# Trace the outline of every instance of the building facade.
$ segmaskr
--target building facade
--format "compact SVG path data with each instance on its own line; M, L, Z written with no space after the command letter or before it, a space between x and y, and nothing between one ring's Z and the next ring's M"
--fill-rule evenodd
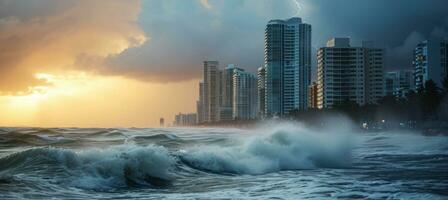
M205 100L204 87L204 83L201 81L199 84L199 101L198 99L196 107L197 113L197 119L198 123L201 123L205 122L206 117L205 112L205 105L204 98Z
M258 113L257 98L257 80L256 76L241 69L235 67L233 74L233 118L236 120L242 120L255 119Z
M233 120L233 77L234 71L237 67L233 64L230 64L223 70L222 75L221 81L222 93L222 101L220 107L220 121L226 121Z
M173 123L174 126L192 126L196 124L197 124L197 114L195 113L190 113L186 114L180 113L176 115L175 116L175 121Z
M266 97L266 68L264 67L260 67L259 69L258 67L257 76L258 80L257 84L258 94L258 115L262 118L266 117L265 116Z
M414 71L412 70L396 70L398 71L393 71L385 73L385 95L391 96L402 97L406 97L406 96L412 89L413 91L415 87L414 80Z
M287 114L291 111L297 109L307 109L307 101L308 87L310 83L311 75L311 25L303 23L301 19L296 17L285 20L270 20L265 30L265 102L264 113L269 116L279 115L280 116Z
M221 75L219 69L219 61L203 61L203 76L204 98L204 111L203 109L204 117L204 122L214 122L219 121L220 98L220 77Z
M448 74L447 72L448 58L448 40L429 40L423 41L417 45L414 51L414 58L413 63L415 70L415 83L416 89L421 89L424 85L427 80L432 80L436 83L438 87L443 88L442 82Z
M335 105L340 104L346 101L351 101L361 105L368 103L375 103L384 96L383 53L382 49L374 48L372 43L363 43L363 47L350 47L350 38L333 38L327 42L327 46L319 49L317 55L318 62L317 77L317 108L330 108Z
M317 99L318 93L317 95L318 87L318 86L316 82L314 82L309 86L308 93L308 108L313 109L319 108L318 107L318 103Z

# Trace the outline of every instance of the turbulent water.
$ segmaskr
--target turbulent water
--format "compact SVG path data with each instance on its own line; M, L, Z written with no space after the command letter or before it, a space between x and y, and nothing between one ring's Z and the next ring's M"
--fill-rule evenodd
M112 198L127 199L291 199L448 199L448 136L426 136L416 133L385 132L381 133L356 133L347 128L319 130L309 129L297 124L280 123L264 125L252 130L205 128L127 129L81 129L75 128L53 129L31 128L0 128L0 199L108 199Z

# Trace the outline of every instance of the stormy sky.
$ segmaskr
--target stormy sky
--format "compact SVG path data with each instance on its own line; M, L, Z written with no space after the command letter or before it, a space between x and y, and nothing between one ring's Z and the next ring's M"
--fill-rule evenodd
M139 127L156 126L161 116L169 122L179 112L188 113L195 112L203 60L219 60L222 66L232 63L253 72L264 63L264 30L267 22L272 19L284 19L296 16L302 17L303 21L312 25L313 64L316 64L315 51L331 37L351 37L353 45L359 45L362 40L374 40L378 47L386 49L386 69L411 68L412 50L416 43L430 37L446 37L448 30L448 0L207 0L0 0L0 126L34 126L57 127L63 126L98 127Z
M353 45L358 45L363 40L373 40L377 46L386 49L386 69L392 69L411 68L412 50L416 43L430 37L446 37L448 30L448 1L444 0L328 0L298 0L299 9L293 0L228 0L224 1L214 0L196 2L192 1L143 1L139 23L150 40L140 47L128 49L119 55L108 58L108 67L113 68L111 72L126 73L146 80L159 81L174 81L200 76L201 60L219 60L223 65L234 63L252 71L263 64L263 42L264 28L268 20L278 18L282 19L294 16L302 17L304 22L311 24L313 29L313 51L324 45L330 37L351 37Z
M38 72L58 72L66 70L86 71L106 76L122 76L147 82L166 83L200 78L201 64L203 60L219 60L223 65L234 63L252 71L263 64L263 38L265 25L271 19L283 19L295 16L303 17L303 21L312 25L313 51L322 46L331 37L351 37L355 46L363 40L371 40L376 42L377 46L386 49L386 69L411 68L412 50L416 43L430 37L446 37L448 30L448 1L444 0L262 0L162 0L103 1L69 0L64 1L52 0L0 0L0 90L5 91L23 90L32 86L42 84L42 80L37 80L33 75Z

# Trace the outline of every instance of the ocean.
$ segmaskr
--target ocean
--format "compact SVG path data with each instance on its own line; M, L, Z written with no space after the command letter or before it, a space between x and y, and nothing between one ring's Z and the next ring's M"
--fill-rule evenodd
M448 199L448 135L426 136L416 132L394 131L370 133L362 133L340 124L324 129L313 129L297 123L278 122L270 122L251 129L221 128L60 128L0 128L0 199L186 199Z

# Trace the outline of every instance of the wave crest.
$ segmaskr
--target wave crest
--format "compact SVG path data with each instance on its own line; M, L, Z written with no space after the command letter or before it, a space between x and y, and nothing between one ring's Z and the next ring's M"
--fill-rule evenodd
M164 186L170 183L173 178L172 172L176 161L165 148L151 145L144 147L127 144L106 149L98 149L76 152L69 150L57 148L36 148L12 154L6 157L0 158L0 174L11 174L11 175L28 173L34 176L39 176L43 179L54 177L58 178L57 182L65 182L73 186L88 189L103 189L143 185L156 186Z
M239 138L234 145L228 146L199 146L188 150L181 154L181 160L191 167L213 172L218 173L247 174L260 174L285 170L312 169L322 167L338 168L350 166L351 160L349 140L343 134L329 133L318 133L297 125L287 124L268 129L260 130L257 135L244 138Z

